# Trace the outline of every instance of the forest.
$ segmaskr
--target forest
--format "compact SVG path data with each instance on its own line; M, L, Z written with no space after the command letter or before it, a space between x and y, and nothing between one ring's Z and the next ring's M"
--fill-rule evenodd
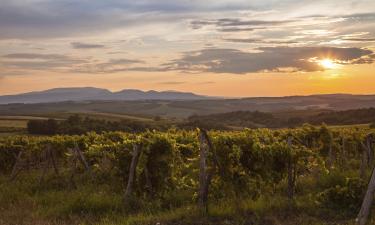
M149 130L141 132L90 132L78 135L28 136L24 135L0 137L0 224L148 224L205 224L209 225L286 224L354 224L357 217L360 224L373 224L371 205L363 203L363 199L371 199L366 193L374 164L375 130L368 128L332 128L325 125L315 126L306 124L293 129L244 129L240 131L220 131L200 129L184 130L173 128L165 131Z

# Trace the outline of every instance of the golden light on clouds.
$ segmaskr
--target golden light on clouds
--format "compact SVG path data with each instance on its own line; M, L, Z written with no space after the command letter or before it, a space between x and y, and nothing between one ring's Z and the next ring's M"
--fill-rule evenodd
M327 58L322 60L321 61L320 59L319 64L326 69L333 69L337 68L338 65L331 59Z
M203 94L219 96L269 96L324 93L374 93L375 37L375 0L359 0L325 1L291 0L281 4L268 0L175 1L165 0L144 0L141 5L138 1L116 0L104 3L100 0L83 1L78 4L70 4L68 0L12 0L0 5L0 22L0 95L42 90L58 87L78 87L90 86L117 90L126 89L190 91Z

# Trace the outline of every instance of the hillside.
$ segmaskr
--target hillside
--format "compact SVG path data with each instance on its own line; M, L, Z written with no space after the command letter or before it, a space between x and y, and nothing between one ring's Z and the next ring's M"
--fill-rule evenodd
M158 116L170 118L174 117L179 118L186 118L193 115L204 115L237 111L257 111L277 113L278 112L287 112L293 114L297 112L302 112L302 114L314 114L328 110L346 110L375 107L375 95L342 95L323 95L301 96L279 97L248 98L236 99L215 99L193 100L129 100L125 101L101 100L71 101L46 103L24 104L16 104L0 105L0 115L38 115L68 113L108 113L113 114L142 116L149 117Z
M192 93L171 91L164 91L160 92L151 90L152 91L143 91L139 90L127 89L117 92L112 92L106 89L95 88L91 87L84 87L82 88L56 88L43 91L25 93L16 95L12 95L0 96L0 104L21 103L43 103L52 102L75 101L100 100L189 100L206 99L210 97L208 97L197 95Z

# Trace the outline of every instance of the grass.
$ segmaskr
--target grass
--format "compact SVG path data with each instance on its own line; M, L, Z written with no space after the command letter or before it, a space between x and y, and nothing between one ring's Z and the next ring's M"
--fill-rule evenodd
M70 224L95 225L197 225L308 225L326 225L341 224L354 225L353 217L318 206L311 194L300 193L293 202L287 199L284 192L276 192L272 195L265 193L256 199L246 198L228 198L224 200L211 200L209 206L209 214L204 214L198 209L193 201L168 209L161 207L157 201L152 199L144 200L133 200L125 204L123 198L123 192L124 186L120 180L91 181L84 177L76 177L77 188L72 188L65 179L51 175L47 176L46 182L39 186L38 179L41 171L34 171L34 173L23 174L13 182L9 182L6 176L0 176L0 224L15 225L21 224L42 225L66 225ZM337 182L333 178L323 177L323 183L318 185L324 186L331 182ZM306 180L302 180L305 189L317 185Z

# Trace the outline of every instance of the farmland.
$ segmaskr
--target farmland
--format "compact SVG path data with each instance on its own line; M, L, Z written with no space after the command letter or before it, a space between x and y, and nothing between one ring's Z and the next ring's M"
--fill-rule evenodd
M237 131L169 130L164 132L148 131L136 134L120 132L88 133L83 135L35 136L12 136L0 138L1 185L0 198L0 221L5 224L157 224L331 224L353 224L361 206L374 163L373 131L366 127L354 128L331 128L306 125L295 129L248 129ZM208 192L202 192L202 185L207 187Z

